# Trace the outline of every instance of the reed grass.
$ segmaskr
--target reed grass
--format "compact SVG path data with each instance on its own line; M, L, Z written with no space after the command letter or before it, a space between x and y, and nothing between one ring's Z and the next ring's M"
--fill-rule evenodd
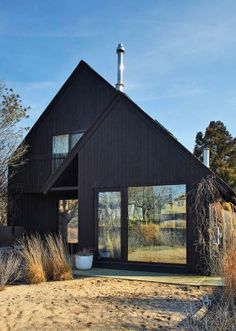
M45 266L44 267L45 255L45 247L41 238L39 235L29 235L31 236L26 236L18 241L18 242L21 247L20 253L24 261L24 272L26 280L30 283L33 284L41 283L46 281Z
M236 300L236 244L227 250L227 254L225 255L223 263L224 277L224 282L226 295L230 296Z
M4 289L6 285L11 283L15 281L20 278L21 274L21 267L20 269L21 264L21 260L19 256L17 255L12 251L8 252L0 252L0 291Z
M73 279L71 263L68 251L66 246L61 236L47 235L45 239L46 249L45 267L46 269L45 271L47 275L48 279L59 281L65 280L69 280Z

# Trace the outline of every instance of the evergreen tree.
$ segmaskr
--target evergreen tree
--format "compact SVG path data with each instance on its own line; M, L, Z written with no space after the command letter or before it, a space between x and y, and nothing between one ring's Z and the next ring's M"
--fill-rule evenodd
M204 135L202 132L198 132L195 140L194 155L198 157L202 162L203 149L207 147L210 149L210 169L218 175L229 185L236 191L236 138L233 138L232 136L221 121L211 121L209 125L206 129Z

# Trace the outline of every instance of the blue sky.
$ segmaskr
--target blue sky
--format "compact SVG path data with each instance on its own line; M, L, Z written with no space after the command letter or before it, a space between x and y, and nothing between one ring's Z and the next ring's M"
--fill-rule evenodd
M180 140L192 152L196 132L205 129L211 120L222 120L232 135L236 135L236 0L195 0L73 0L60 1L37 0L0 0L0 79L19 93L26 106L31 106L30 115L27 125L33 124L82 58L112 84L116 83L116 60L115 48L119 42L123 42L126 48L125 61L125 92L152 117L160 122Z

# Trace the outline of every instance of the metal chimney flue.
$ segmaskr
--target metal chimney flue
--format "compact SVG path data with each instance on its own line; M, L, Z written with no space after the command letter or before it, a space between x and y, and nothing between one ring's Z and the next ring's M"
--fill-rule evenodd
M125 49L122 43L119 43L117 47L116 52L118 56L118 63L117 78L116 89L122 92L123 92L124 88L124 82L123 78L124 72L124 57Z
M207 148L204 148L203 151L203 164L209 168L210 166L210 150L207 146Z

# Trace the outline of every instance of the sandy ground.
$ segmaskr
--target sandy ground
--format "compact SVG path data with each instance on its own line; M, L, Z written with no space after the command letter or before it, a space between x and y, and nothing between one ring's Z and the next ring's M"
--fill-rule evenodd
M98 331L113 330L187 330L183 322L189 309L197 309L201 304L202 295L212 292L210 288L203 287L199 288L194 287L167 285L155 283L90 277L91 278L80 278L72 281L58 282L50 282L37 285L17 285L8 287L0 293L0 331L42 330L53 331L61 330L65 331L72 330L94 330Z

